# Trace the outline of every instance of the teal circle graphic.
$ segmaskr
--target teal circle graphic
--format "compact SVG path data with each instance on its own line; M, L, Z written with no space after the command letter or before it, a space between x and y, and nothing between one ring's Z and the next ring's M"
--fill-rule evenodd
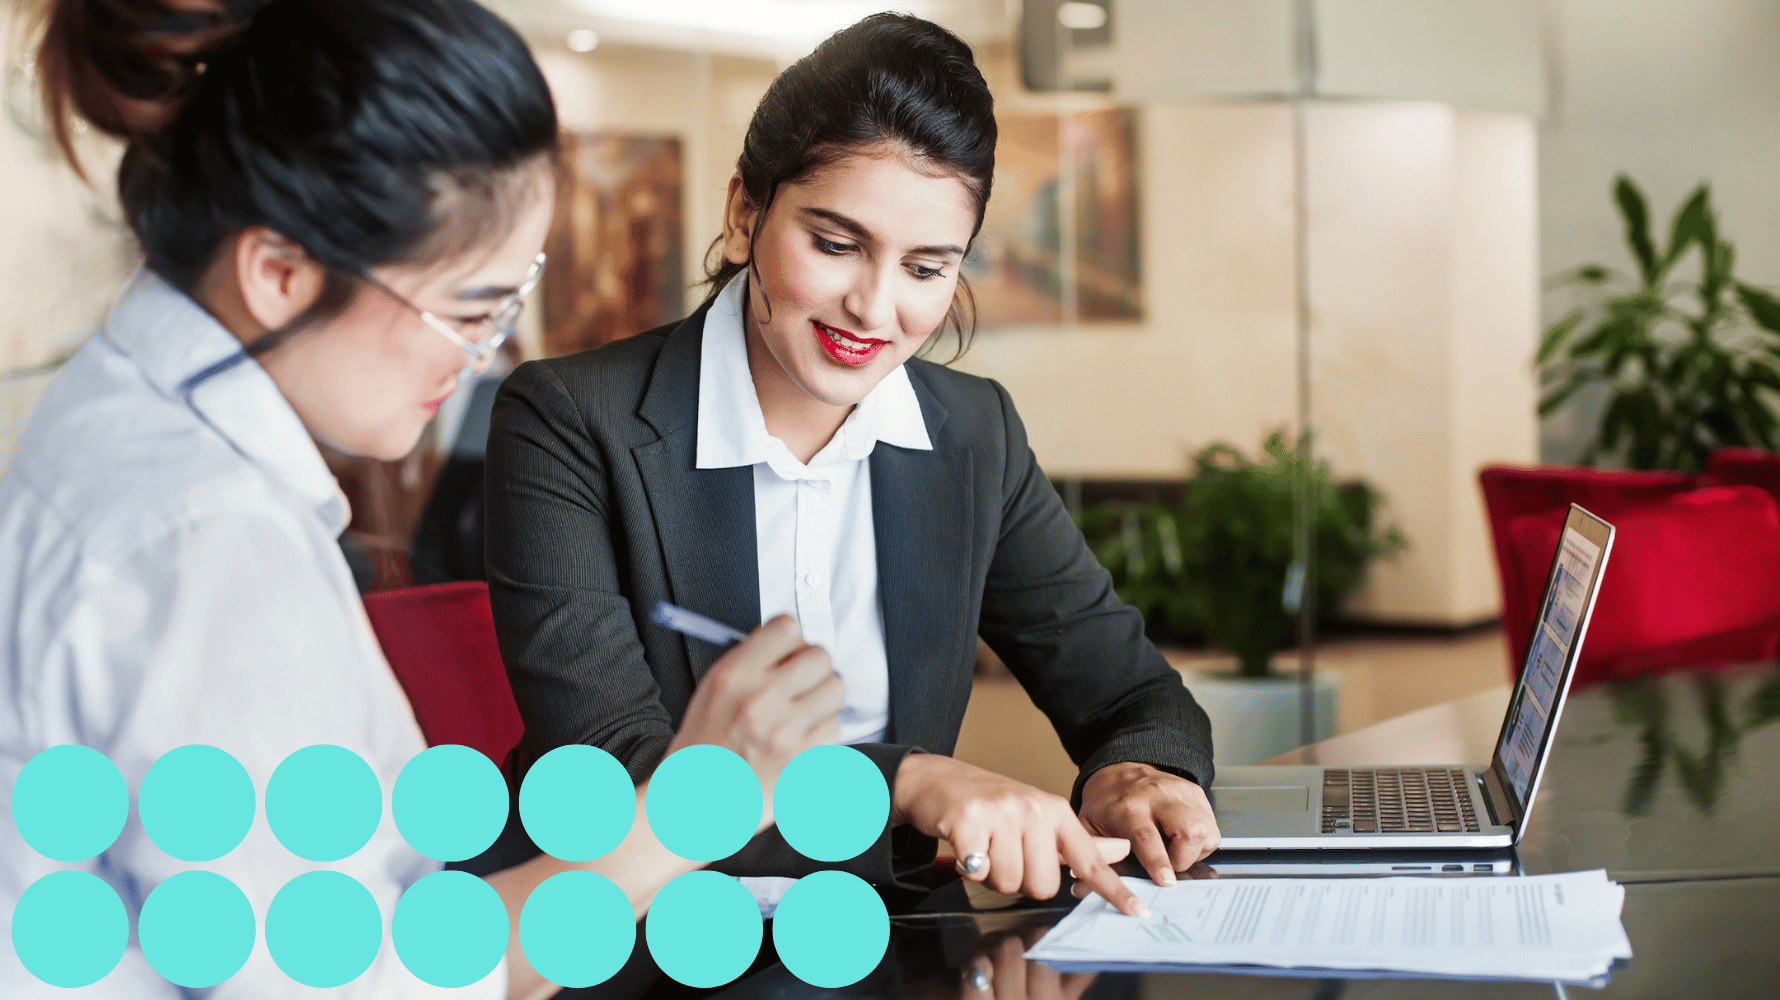
M147 961L161 977L179 986L196 989L213 986L231 977L246 963L256 939L256 923L253 909L240 889L223 876L208 871L196 870L177 873L162 881L144 901L138 920L138 939Z
M341 872L324 870L308 872L287 882L274 897L265 916L266 946L278 967L299 984L317 988L331 988L351 982L369 968L382 944L382 918L374 898L364 886Z
M46 749L33 756L20 771L11 792L12 817L20 835L31 848L43 856L62 862L86 861L109 848L121 832L129 813L129 792L117 767L96 749L66 743Z
M340 746L322 744L305 747L287 756L274 771L265 791L266 820L279 841L296 856L316 863L341 860L361 849L375 832L382 816L382 792L375 772L360 756Z
M422 855L441 861L459 861L474 857L492 845L506 823L509 807L508 789L500 770L484 754L467 746L449 744L432 747L414 756L402 769L393 787L391 809L396 826L407 843Z
M688 987L709 988L728 984L747 970L758 954L764 932L758 904L746 888L735 878L705 869L677 876L656 895L645 920L645 937L654 961L665 974Z
M395 909L392 924L392 941L398 956L407 969L425 983L444 988L458 988L478 982L495 969L507 949L509 929L507 913L497 891L482 879L463 871L440 871L418 880L404 892Z
M890 812L890 794L879 767L861 752L845 745L820 745L801 752L788 763L775 783L773 798L775 824L790 846L806 857L825 862L836 862L854 858L872 846L884 832Z
M863 979L882 961L890 937L886 906L867 882L847 872L824 871L802 877L787 890L774 913L773 936L779 958L790 972L811 985L826 988L846 987Z
M646 790L645 805L649 825L656 838L675 855L690 861L711 862L726 858L742 848L757 832L764 804L758 779L745 761L732 751L716 745L700 744L684 747L667 757L655 771Z
M159 848L172 857L189 862L208 862L232 851L248 833L256 811L256 795L251 779L240 763L227 752L212 746L197 744L180 747L161 755L146 772L138 792L138 815L146 833Z
M529 963L544 978L563 987L583 988L603 983L622 968L635 947L635 917L630 901L614 883L597 873L576 870L559 873L534 888L522 910L519 925L520 944Z
M58 871L38 879L20 895L12 915L12 946L21 963L36 978L52 986L68 988L87 986L107 976L120 962L129 939L128 915L116 892L99 877L83 871Z
M581 862L601 857L613 850L629 832L635 818L635 788L625 768L608 752L585 744L564 745L546 753L531 766L522 783L518 803L521 820L532 841L546 853L563 860Z

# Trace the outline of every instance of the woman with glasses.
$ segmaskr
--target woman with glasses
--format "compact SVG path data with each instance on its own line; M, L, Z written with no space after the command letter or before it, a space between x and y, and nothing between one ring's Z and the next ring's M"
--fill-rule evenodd
M146 265L44 398L0 487L0 781L9 786L47 748L78 743L105 753L133 790L160 756L190 743L217 746L243 764L262 802L272 771L292 752L317 743L343 746L370 764L386 797L402 767L425 746L404 695L383 659L336 541L350 513L314 442L383 460L404 456L465 371L483 368L512 331L539 273L552 208L557 122L551 96L523 41L473 0L59 0L51 5L37 62L52 123L72 156L76 116L124 142L117 193ZM676 731L675 744L724 744L750 762L766 788L795 751L833 739L841 690L822 651L805 645L795 622L779 618L724 657ZM302 872L329 866L370 891L384 921L381 952L338 996L405 998L433 993L396 959L389 920L404 889L439 866L405 844L386 807L369 843L335 864L306 863L279 843L261 811L241 844L203 867L227 876L246 896L262 929L273 894ZM40 855L8 814L0 824L0 914L8 914L37 879L70 866L100 877L133 915L163 880L193 865L164 854L134 817L98 857L61 864ZM302 992L259 935L243 966L219 984L167 981L135 940L94 989L106 996L149 997L286 997ZM660 885L693 865L670 856L640 822L617 851L585 866L613 878L641 914ZM503 961L466 996L543 996L555 991L528 963L515 933ZM570 865L543 856L488 877L515 923L531 888ZM58 995L9 947L0 951L0 997Z
M458 329L416 305L373 274L365 273L366 282L384 292L434 330L458 346L465 356L465 369L474 375L485 372L501 348L516 332L526 298L541 279L547 256L540 252L533 260L519 287L508 290L493 288L474 293L459 292L459 298L493 295L500 296L487 314L468 321Z

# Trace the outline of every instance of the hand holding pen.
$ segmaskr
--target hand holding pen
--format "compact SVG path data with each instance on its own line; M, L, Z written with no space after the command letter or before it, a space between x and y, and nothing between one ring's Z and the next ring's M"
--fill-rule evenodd
M744 641L747 637L744 633L705 616L660 600L651 611L651 620L674 631L723 647Z
M838 714L846 694L825 650L805 643L797 621L786 614L773 619L747 636L692 613L662 603L651 617L664 625L719 644L736 643L716 661L697 686L668 753L691 744L714 744L733 750L751 766L761 782L765 803L761 828L771 824L771 793L778 774L791 758L812 746L834 743L839 735Z

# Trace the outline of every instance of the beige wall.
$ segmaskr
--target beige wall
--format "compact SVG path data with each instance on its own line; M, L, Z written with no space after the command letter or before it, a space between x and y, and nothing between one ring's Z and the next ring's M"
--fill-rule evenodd
M81 331L98 319L118 290L132 260L130 242L108 187L96 189L82 186L65 167L10 121L0 125L0 234L0 298L10 305L0 316L0 369L41 363L61 346L76 342ZM113 175L110 158L102 148L92 165L94 176L107 186Z
M1310 118L1313 336L1313 418L1338 477L1363 476L1383 491L1413 546L1394 563L1378 567L1353 610L1376 619L1458 625L1496 614L1496 580L1474 472L1488 461L1533 461L1536 447L1530 363L1536 324L1535 140L1532 121L1522 116L1460 112L1439 104L1367 103L1315 105ZM961 367L1003 381L1021 409L1039 458L1053 475L1164 477L1181 474L1188 451L1221 439L1253 453L1266 433L1296 420L1289 109L1281 104L1150 104L1140 110L1147 317L1142 323L984 332Z
M1446 473L1456 515L1451 568L1453 582L1452 605L1463 618L1491 617L1501 611L1496 566L1476 476L1479 466L1495 462L1530 464L1538 458L1538 438L1532 357L1535 352L1539 310L1536 124L1523 116L1460 114L1452 252L1455 260L1452 300L1454 339L1453 383L1454 439Z
M1396 561L1376 566L1353 608L1358 615L1393 620L1457 625L1492 617L1499 608L1495 572L1475 474L1484 463L1532 461L1536 445L1530 360L1535 344L1536 296L1533 122L1522 116L1456 111L1443 105L1358 103L1319 106L1311 118L1313 415L1338 474L1363 476L1381 489L1412 544Z

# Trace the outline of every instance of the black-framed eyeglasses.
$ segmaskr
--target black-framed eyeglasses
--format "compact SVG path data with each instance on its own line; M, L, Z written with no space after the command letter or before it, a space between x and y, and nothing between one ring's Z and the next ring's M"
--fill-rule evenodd
M509 340L515 332L524 309L525 299L541 280L547 256L541 252L535 258L524 280L516 290L502 297L486 316L463 325L461 329L456 329L429 311L422 309L366 271L362 277L416 315L430 327L460 348L467 357L467 367L477 374L487 369L503 344Z

